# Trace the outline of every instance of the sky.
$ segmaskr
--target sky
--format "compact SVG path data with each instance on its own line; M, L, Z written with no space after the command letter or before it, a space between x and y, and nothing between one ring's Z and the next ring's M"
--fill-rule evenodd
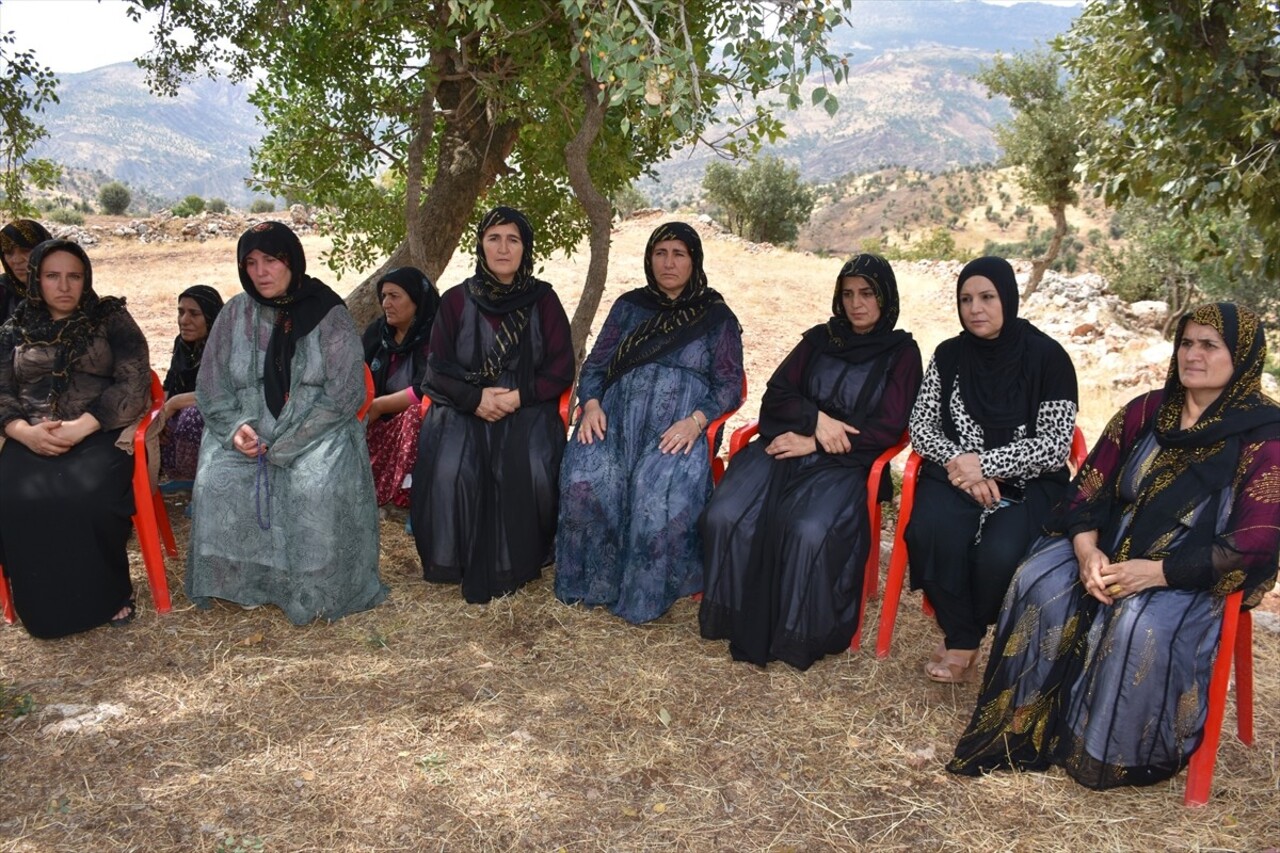
M59 73L76 73L119 62L130 61L151 48L150 27L145 16L143 22L135 23L126 16L126 3L121 0L11 0L0 0L0 31L14 31L16 49L34 49L37 61Z
M17 49L33 49L39 62L58 73L76 73L119 62L131 61L151 48L149 15L137 24L126 16L126 2L118 0L0 0L0 31L14 31ZM1048 0L1059 5L1077 5L1081 0ZM986 0L1008 6L1018 0ZM917 2L944 2L944 0L917 0Z

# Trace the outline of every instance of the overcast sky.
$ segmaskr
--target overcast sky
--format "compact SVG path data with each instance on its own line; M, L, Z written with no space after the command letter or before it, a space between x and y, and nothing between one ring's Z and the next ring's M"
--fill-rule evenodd
M126 17L126 2L118 0L0 0L0 30L14 32L18 49L34 49L38 62L60 73L76 73L119 62L130 61L151 48L149 15L138 24ZM1081 0L1049 0L1059 5L1075 5ZM1015 0L987 0L1007 5ZM916 2L950 2L950 0L916 0Z

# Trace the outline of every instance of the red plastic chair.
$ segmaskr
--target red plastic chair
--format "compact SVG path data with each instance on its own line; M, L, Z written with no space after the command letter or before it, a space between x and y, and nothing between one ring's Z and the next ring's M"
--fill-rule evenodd
M909 455L904 470L900 502L879 624L876 651L877 657L884 658L889 655L907 564L907 551L904 540L905 531L914 507L915 494L921 457L913 451ZM1074 471L1078 471L1088 454L1088 447L1081 429L1077 426L1074 431L1071 450L1067 462ZM933 610L926 597L922 596L922 608L927 616L933 617Z
M363 404L357 412L357 420L363 422L366 418L368 412L374 399L375 391L374 381L370 370L367 364L364 367L364 374L366 394L365 400Z
M161 548L171 557L177 557L176 543L159 488L151 483L145 442L148 429L159 416L164 404L164 391L158 377L153 370L150 375L151 406L134 433L134 470L132 480L135 503L135 512L132 518L146 570L154 604L158 613L167 613L172 609ZM16 620L9 584L0 565L0 609L6 622L12 625Z
M1206 804L1209 797L1219 744L1232 665L1234 660L1236 676L1236 712L1238 737L1245 745L1252 746L1254 741L1253 724L1253 665L1251 612L1241 610L1243 591L1236 591L1226 597L1221 634L1208 689L1208 709L1202 743L1193 754L1188 765L1184 802L1185 806L1200 806Z
M558 410L567 432L570 424L570 405L573 390L571 386L563 392L559 400ZM423 395L420 405L420 414L424 419L432 403L430 396Z
M879 455L870 468L867 481L868 509L871 541L864 572L863 592L860 603L859 626L851 640L850 650L859 650L861 643L862 625L868 600L876 595L878 588L882 519L880 502L873 498L878 494L884 468L908 445L908 435L904 432L899 441ZM733 432L730 440L729 459L746 446L758 433L758 420L753 419Z
M717 442L721 431L726 421L740 410L741 406L745 403L748 392L747 378L744 371L742 382L741 396L738 406L726 412L708 424L706 430L713 484L718 484L722 478L727 464L717 455ZM731 435L729 457L734 453L733 445L734 437Z

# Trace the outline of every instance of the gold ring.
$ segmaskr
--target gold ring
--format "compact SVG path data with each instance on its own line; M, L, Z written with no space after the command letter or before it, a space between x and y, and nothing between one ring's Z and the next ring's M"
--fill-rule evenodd
M1115 583L1107 587L1106 591L1108 595L1115 597L1121 595L1123 591L1123 587L1118 583Z

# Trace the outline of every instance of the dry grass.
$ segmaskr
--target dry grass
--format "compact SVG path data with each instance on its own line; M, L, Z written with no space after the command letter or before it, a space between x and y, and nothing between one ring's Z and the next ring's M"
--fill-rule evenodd
M683 600L663 619L642 627L553 600L550 577L487 606L467 606L454 588L424 584L401 518L382 522L383 575L393 592L385 605L334 624L292 628L275 609L194 611L178 593L173 614L156 616L144 589L140 619L125 630L102 629L56 642L33 641L17 628L0 631L0 679L35 698L34 714L0 724L0 851L210 850L669 850L1261 850L1280 843L1277 677L1280 637L1257 636L1257 746L1250 750L1225 735L1211 804L1195 811L1181 807L1182 779L1146 790L1091 793L1057 772L958 780L942 771L977 689L927 684L918 670L935 639L913 596L901 608L894 656L880 661L867 651L829 658L803 674L778 665L762 670L730 661L725 646L698 638L695 604ZM747 254L738 245L708 241L709 269L745 325L755 401L769 371L803 328L826 313L834 262L781 253ZM169 316L172 296L204 262L221 290L234 293L223 244L207 244L169 269L119 275L131 247L101 246L100 291L129 293L136 313ZM911 282L903 315L928 349L950 329L949 282ZM614 256L636 271L613 282L605 302L638 279L637 256L649 228L635 225L617 234ZM119 713L73 733L55 733L60 704ZM580 279L584 263L550 261L545 275L557 283ZM169 503L181 546L187 535L180 498ZM166 329L151 336L158 356L167 355ZM181 568L170 564L170 588L181 589ZM559 289L570 309L578 295L568 284Z

